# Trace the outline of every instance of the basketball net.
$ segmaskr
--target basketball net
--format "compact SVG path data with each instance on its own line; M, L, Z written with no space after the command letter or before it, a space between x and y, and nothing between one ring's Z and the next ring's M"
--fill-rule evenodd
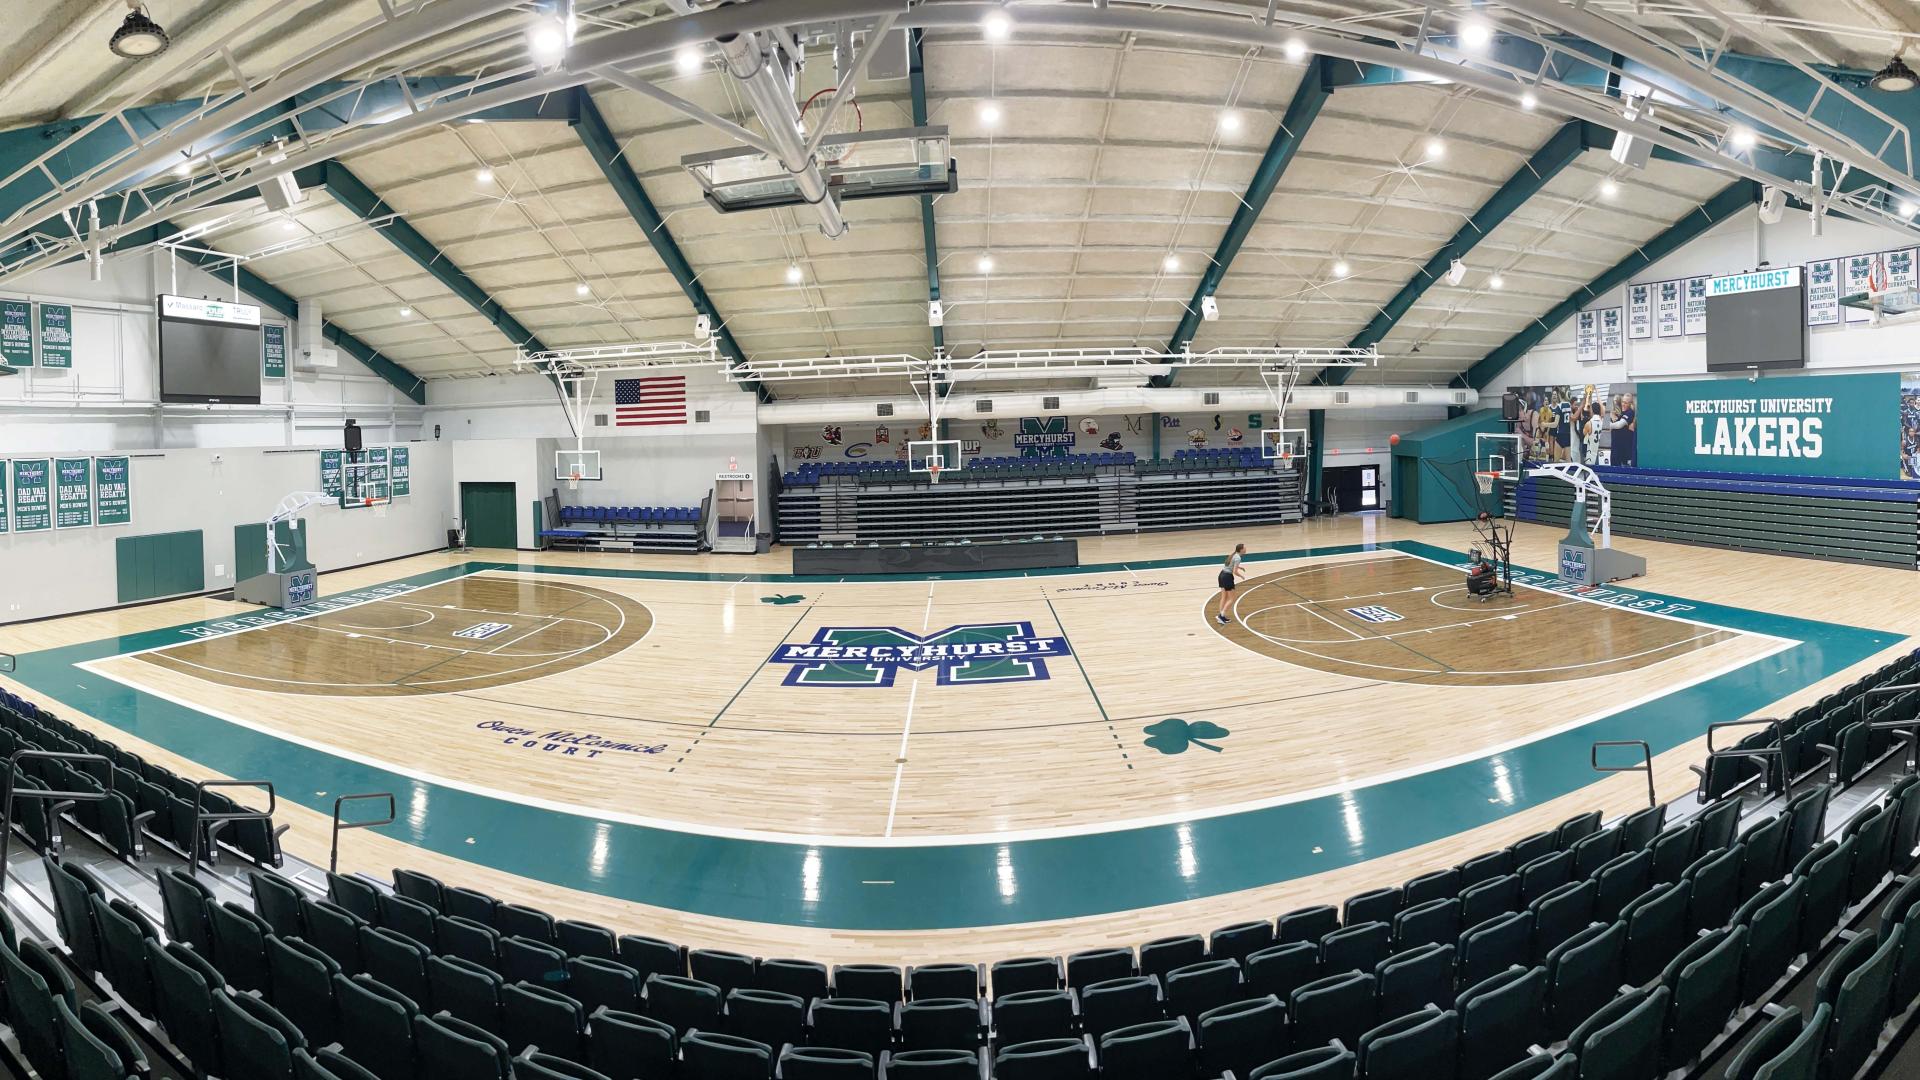
M581 478L579 469L576 467L569 470L568 485L569 491L577 491L579 487L579 483Z
M1476 471L1475 480L1478 490L1483 495L1492 494L1494 482L1499 474L1491 471Z
M850 96L834 116L827 132L827 136L857 133L863 129L863 120L857 98ZM802 123L810 135L839 87L827 87L810 96L802 108ZM818 158L826 164L840 164L850 159L856 152L852 145L823 143L818 150Z
M940 479L940 475L943 469L942 465L936 463L932 463L928 465L927 471L929 475L930 482L937 484Z
M1877 293L1886 291L1888 279L1885 263L1883 256L1875 256L1872 260L1868 278L1868 291Z

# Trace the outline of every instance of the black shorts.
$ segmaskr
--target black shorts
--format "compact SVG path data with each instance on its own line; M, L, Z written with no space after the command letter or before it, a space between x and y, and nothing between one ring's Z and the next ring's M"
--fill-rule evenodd
M1218 579L1219 587L1223 590L1231 592L1235 589L1236 582L1234 573L1230 570L1224 569L1220 573Z

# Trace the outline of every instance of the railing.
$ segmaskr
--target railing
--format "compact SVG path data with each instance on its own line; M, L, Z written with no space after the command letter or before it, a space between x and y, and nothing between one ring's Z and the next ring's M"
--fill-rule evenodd
M1905 737L1895 739L1904 745L1906 752L1904 767L1906 772L1911 773L1915 771L1920 752L1920 715L1916 715L1915 719L1903 721L1885 721L1867 724L1870 731L1889 731ZM1873 711L1868 706L1872 699L1890 697L1914 690L1920 690L1920 684L1900 684L1873 688L1865 691L1859 697L1859 716L1863 719Z
M1645 774L1650 808L1658 806L1652 766L1652 756L1649 744L1639 740L1609 740L1593 742L1590 751L1590 764L1595 771L1606 773L1640 772ZM1641 753L1641 763L1632 765L1602 766L1598 760L1600 749L1613 747L1638 747Z
M1703 802L1713 761L1743 757L1758 761L1762 765L1760 777L1767 792L1774 793L1773 777L1775 770L1769 762L1780 758L1782 777L1781 786L1789 794L1791 790L1793 779L1784 775L1784 749L1781 744L1780 731L1781 720L1777 718L1754 718L1740 720L1716 722L1709 725L1707 736L1708 750L1706 766L1689 766L1702 779L1700 795ZM1722 729L1767 725L1773 730L1773 745L1754 748L1731 747L1717 748L1714 744L1714 737ZM1750 781L1743 781L1728 791L1736 790Z
M346 794L335 799L332 817L332 836L328 872L336 874L340 833L346 830L379 827L391 824L397 819L395 798L392 793ZM353 801L386 799L387 811L384 819L355 822L343 822L342 817L343 804Z
M108 796L105 791L93 792L50 791L36 788L16 790L20 762L27 759L81 761L96 761L112 764L101 754L62 752L25 749L16 751L9 757L0 811L4 818L0 825L0 896L4 898L13 821L13 809L16 797L55 802L49 809L49 821L55 819L67 806L84 801L104 801Z
M203 832L209 845L215 844L218 830L228 822L246 820L264 820L270 825L277 806L277 799L273 783L265 780L230 780L224 781L202 780L195 785L193 833L190 844L188 870L191 875L198 875ZM204 794L212 787L258 787L266 791L270 803L265 811L243 809L229 812L210 812L203 809ZM209 822L215 823L212 830L203 830L203 825Z

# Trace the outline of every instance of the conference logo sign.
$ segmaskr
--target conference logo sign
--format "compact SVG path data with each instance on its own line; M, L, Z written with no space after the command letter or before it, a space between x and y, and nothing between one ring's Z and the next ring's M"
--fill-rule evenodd
M1049 680L1047 660L1073 655L1065 638L1036 635L1028 621L981 624L958 624L924 636L893 627L824 627L817 630L810 642L782 644L768 662L792 665L783 681L783 686L892 687L899 671L937 670L937 685L970 685Z

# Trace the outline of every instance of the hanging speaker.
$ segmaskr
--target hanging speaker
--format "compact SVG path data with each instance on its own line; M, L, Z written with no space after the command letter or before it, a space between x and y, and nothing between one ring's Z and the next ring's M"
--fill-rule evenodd
M1463 281L1467 271L1467 265L1461 260L1457 258L1451 260L1450 266L1446 276L1446 281L1449 286L1457 286Z
M362 431L357 424L357 420L349 418L345 422L343 433L343 447L345 451L355 453L360 452L363 447Z
M1787 198L1785 192L1778 187L1769 185L1764 188L1758 211L1759 220L1767 224L1776 224L1782 221L1787 207Z
M1518 422L1521 418L1521 398L1519 394L1512 392L1502 394L1501 405L1501 418L1503 422Z

